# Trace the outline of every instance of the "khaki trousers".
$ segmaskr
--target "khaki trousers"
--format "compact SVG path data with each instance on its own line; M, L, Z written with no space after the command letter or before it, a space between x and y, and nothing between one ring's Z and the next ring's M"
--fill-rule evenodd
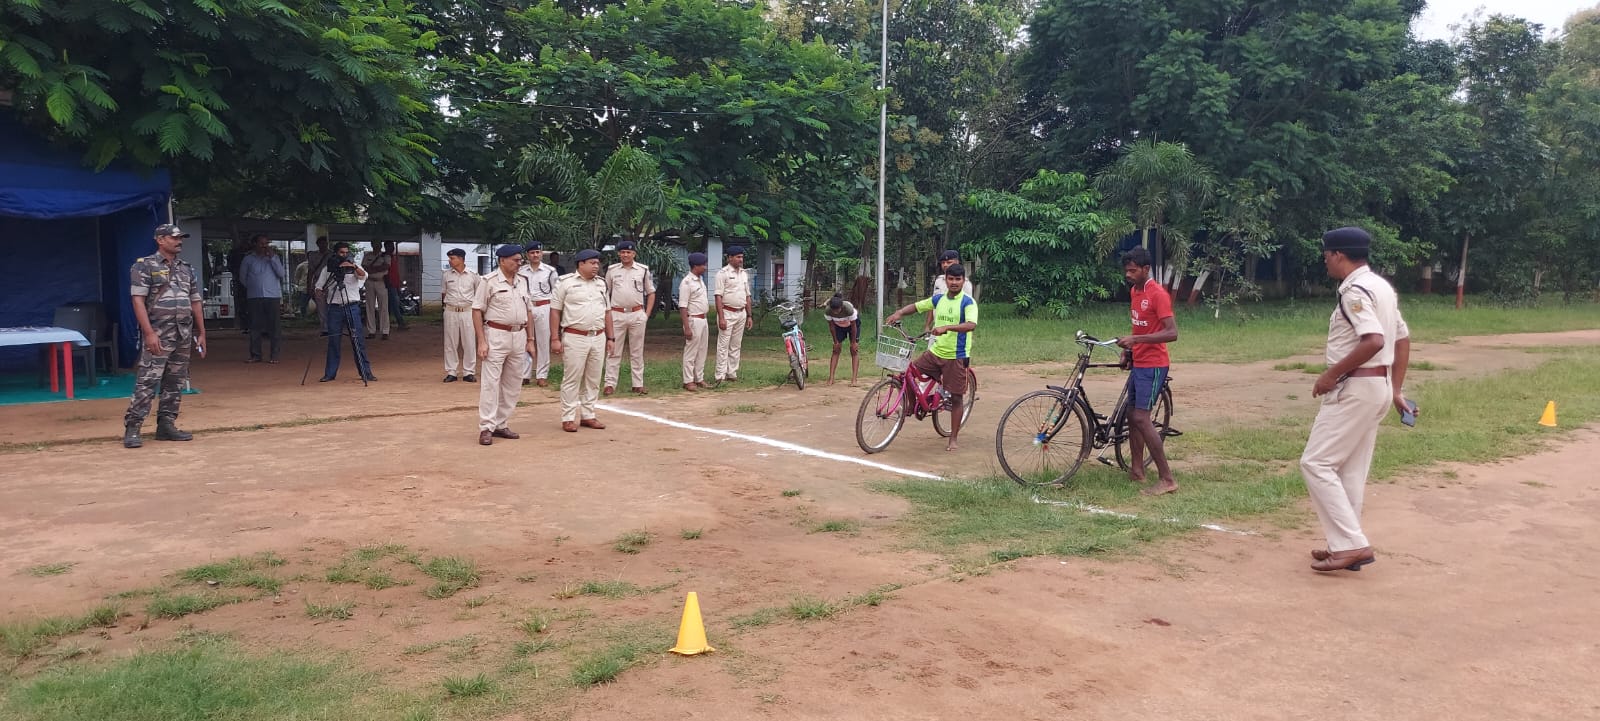
M644 341L647 317L643 310L630 313L619 313L613 310L611 332L615 340L613 348L614 354L606 359L605 385L609 387L615 387L619 379L624 344L629 350L629 361L632 387L644 387Z
M704 370L709 338L708 323L705 318L690 318L689 323L693 338L685 340L682 364L682 378L684 384L704 382Z
M366 296L366 312L367 330L368 334L379 333L387 336L390 332L391 316L389 312L388 291L383 279L374 280L370 279L365 282Z
M526 354L526 330L507 331L485 326L485 337L489 347L488 355L480 369L480 430L496 430L504 428L515 409L521 391L520 374Z
M549 303L532 307L533 326L536 354L527 354L526 367L520 376L524 379L534 378L547 380L551 363L549 315Z
M727 330L719 330L717 338L717 352L715 370L715 380L720 381L737 376L740 365L740 355L748 310L739 311L718 311L726 318Z
M456 311L447 308L444 312L444 348L445 368L447 375L474 375L477 364L476 337L472 323L473 316L471 311Z
M561 386L562 422L575 421L582 419L596 418L595 405L598 399L605 360L605 336L601 334L586 336L562 332L564 373Z
M1388 378L1377 376L1349 378L1324 397L1299 464L1312 502L1322 524L1330 551L1348 551L1367 547L1369 543L1362 530L1360 520L1365 488L1380 423L1389 410L1392 395Z

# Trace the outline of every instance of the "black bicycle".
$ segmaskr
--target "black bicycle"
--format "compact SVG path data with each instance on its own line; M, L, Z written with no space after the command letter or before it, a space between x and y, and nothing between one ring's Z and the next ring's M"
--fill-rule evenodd
M1015 400L1002 415L996 434L996 451L1002 468L1010 478L1025 486L1062 486L1080 467L1092 448L1102 450L1098 460L1107 465L1111 464L1104 451L1108 447L1114 447L1117 465L1126 470L1131 462L1130 431L1127 415L1133 396L1130 376L1110 416L1094 413L1082 381L1088 368L1132 368L1130 363L1091 363L1094 347L1115 347L1116 339L1101 341L1079 330L1074 339L1082 347L1068 384L1031 392ZM1169 384L1165 381L1151 411L1151 418L1163 438L1179 436L1181 432L1169 426L1173 405ZM1143 461L1146 468L1153 464L1153 458L1147 454Z

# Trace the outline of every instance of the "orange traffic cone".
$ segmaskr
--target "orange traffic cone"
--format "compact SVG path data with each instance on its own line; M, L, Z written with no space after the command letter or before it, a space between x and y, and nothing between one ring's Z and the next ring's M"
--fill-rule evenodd
M1539 421L1539 425L1549 427L1556 427L1557 423L1556 406L1554 400L1548 402L1546 407Z
M687 593L685 606L681 621L676 646L670 651L680 655L694 655L715 650L707 641L696 591Z

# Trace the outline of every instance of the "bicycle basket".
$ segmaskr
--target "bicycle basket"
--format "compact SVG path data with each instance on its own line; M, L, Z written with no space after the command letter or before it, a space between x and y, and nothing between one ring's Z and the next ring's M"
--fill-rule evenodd
M893 372L904 372L909 365L911 356L915 349L915 344L907 339L880 334L877 342L876 365Z
M800 324L803 319L803 311L797 304L791 303L786 303L775 306L774 308L778 315L780 323L788 327L792 327Z

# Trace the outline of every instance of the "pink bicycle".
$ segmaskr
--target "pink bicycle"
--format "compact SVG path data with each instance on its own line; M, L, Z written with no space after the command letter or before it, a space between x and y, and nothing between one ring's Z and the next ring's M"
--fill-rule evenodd
M908 414L919 420L932 416L935 430L942 437L949 437L950 396L939 383L910 367L910 360L918 345L928 334L908 337L896 326L883 326L877 340L876 363L889 372L888 376L870 388L858 412L856 424L856 440L865 453L877 453L887 448L902 428ZM962 410L962 424L967 422L977 399L978 384L974 373L968 367L968 388Z

